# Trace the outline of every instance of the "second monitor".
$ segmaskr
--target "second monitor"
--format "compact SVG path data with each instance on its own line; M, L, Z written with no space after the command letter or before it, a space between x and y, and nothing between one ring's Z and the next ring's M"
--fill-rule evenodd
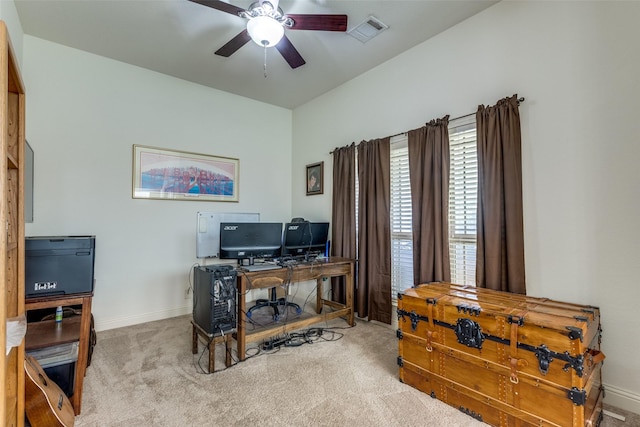
M326 247L328 239L329 222L293 222L285 224L283 236L282 256L305 256L305 257L325 254Z

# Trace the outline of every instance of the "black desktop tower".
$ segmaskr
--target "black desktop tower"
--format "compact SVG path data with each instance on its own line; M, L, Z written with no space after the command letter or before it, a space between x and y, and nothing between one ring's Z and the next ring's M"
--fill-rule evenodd
M230 265L213 265L211 266L194 266L193 316L194 322L207 333L213 335L220 335L236 328L237 313L236 308L236 285L237 271Z

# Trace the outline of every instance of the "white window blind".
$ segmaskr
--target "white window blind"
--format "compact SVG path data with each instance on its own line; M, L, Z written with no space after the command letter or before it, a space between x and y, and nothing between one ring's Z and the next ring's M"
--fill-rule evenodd
M475 286L477 193L478 179L475 115L470 117L452 120L449 125L450 151L449 237L450 242L451 282ZM397 293L413 286L413 259L412 220L407 138L405 134L391 139L391 192L392 300L396 301Z
M450 149L449 225L449 242L451 269L451 279L453 283L475 286L476 248L476 237L478 174L477 147L475 116L472 116L451 121L449 127Z
M396 300L398 292L402 291L413 286L413 253L412 230L412 212L410 188L408 154L407 135L402 135L391 139L391 240L392 274L391 284L392 290L392 301Z

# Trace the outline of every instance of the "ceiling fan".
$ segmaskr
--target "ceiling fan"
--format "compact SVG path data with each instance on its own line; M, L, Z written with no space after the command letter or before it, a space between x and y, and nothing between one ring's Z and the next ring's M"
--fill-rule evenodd
M347 28L347 15L327 14L289 14L285 15L278 5L279 0L260 0L253 3L246 10L228 3L221 0L190 0L190 1L241 17L248 20L246 28L214 53L227 58L251 40L265 48L275 46L293 70L305 64L305 61L284 33L285 28L292 30L332 31L345 32Z

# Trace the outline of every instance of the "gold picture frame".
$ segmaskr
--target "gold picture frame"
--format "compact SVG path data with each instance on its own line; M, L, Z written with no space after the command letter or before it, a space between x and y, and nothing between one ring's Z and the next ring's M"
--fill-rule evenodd
M324 161L316 163L310 164L306 166L306 196L313 195L323 194L324 180L323 175Z
M133 145L133 176L132 197L143 199L216 201L239 202L239 159L138 145Z

